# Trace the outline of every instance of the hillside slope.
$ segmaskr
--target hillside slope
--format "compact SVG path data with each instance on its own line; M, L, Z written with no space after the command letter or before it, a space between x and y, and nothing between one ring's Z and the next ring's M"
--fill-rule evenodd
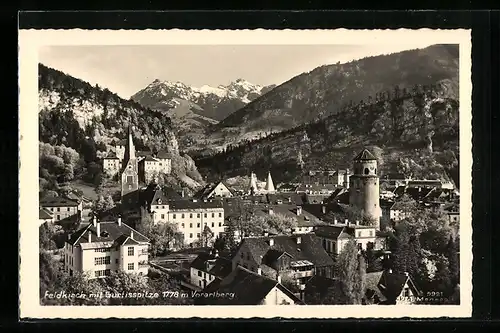
M159 150L164 149L171 153L173 168L180 178L188 174L198 182L203 182L190 156L180 156L176 135L173 130L171 121L167 116L161 113L144 107L133 101L122 99L107 89L103 89L40 64L39 69L39 140L54 146L62 145L73 148L81 155L88 168L90 164L100 164L100 159L112 148L115 141L126 138L126 130L129 125L133 126L134 142L138 150Z
M213 142L231 140L235 142L247 133L256 132L267 132L285 130L324 118L338 113L342 107L359 103L361 100L371 104L370 98L375 100L381 92L391 90L397 85L403 91L417 85L423 86L445 82L449 90L448 96L458 95L458 45L434 45L423 49L405 51L388 55L370 57L344 64L326 65L297 76L273 89L227 117L214 126L211 136Z
M270 169L276 181L289 181L296 180L303 170L350 168L355 154L363 147L368 147L378 156L380 173L401 172L421 178L452 178L457 181L458 171L459 107L454 82L443 79L440 83L424 87L416 86L410 89L402 90L396 86L393 90L380 93L367 99L371 102L362 102L341 108L337 113L319 121L270 135L263 139L243 142L239 145L226 148L222 153L206 156L197 156L197 164L203 175L215 175L214 178L244 175L254 171L262 178Z

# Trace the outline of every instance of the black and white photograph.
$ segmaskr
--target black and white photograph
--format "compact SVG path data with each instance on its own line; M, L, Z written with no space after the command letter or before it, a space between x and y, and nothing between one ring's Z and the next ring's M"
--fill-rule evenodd
M26 31L25 38L26 61L20 63L21 102L20 200L21 248L21 285L30 284L24 303L30 314L58 318L63 311L91 311L93 319L103 315L109 306L120 306L124 318L148 315L140 309L160 309L164 306L188 313L186 317L220 316L221 312L207 315L212 306L224 306L235 317L239 306L290 306L265 308L256 317L288 313L299 318L312 309L308 316L377 316L412 316L427 309L426 317L468 313L471 305L471 163L471 126L470 35L468 31L373 31L329 31L309 31L310 39L304 31L263 32L227 32L194 31L160 32L171 39L166 44L146 31L125 37L123 32L90 32L55 31Z

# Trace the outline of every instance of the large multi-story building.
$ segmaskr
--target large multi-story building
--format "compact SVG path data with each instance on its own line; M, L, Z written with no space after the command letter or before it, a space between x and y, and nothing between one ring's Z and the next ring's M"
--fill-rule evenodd
M158 185L150 185L146 190L143 196L143 204L152 216L154 223L175 223L180 231L184 236L184 244L192 244L201 238L202 233L206 230L212 234L213 239L222 236L225 230L224 215L224 209L222 201L218 200L207 200L187 199L174 194L167 195L163 192L167 190Z
M87 274L90 279L108 276L113 272L120 271L124 271L128 273L135 273L146 275L148 271L148 257L149 239L129 226L122 222L120 217L115 221L99 221L94 217L91 223L85 226L69 236L64 247L64 267L65 271L72 275L78 272Z

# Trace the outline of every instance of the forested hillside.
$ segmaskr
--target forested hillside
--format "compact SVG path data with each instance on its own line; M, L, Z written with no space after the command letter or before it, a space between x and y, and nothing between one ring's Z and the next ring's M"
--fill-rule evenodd
M414 85L426 86L440 84L446 87L445 97L458 98L458 45L434 45L427 48L365 58L347 63L321 66L308 73L301 74L282 84L253 101L214 126L211 138L215 142L219 139L237 141L239 136L245 138L245 133L277 131L289 129L333 115L339 114L346 105L357 105L361 101L370 104L379 99L382 92L391 91L396 85L403 91L412 89Z
M422 86L418 85L408 89L397 86L390 90L378 93L359 103L349 103L336 113L322 120L270 135L260 140L248 141L236 146L230 146L219 154L197 157L197 164L203 174L212 175L216 178L248 173L253 170L262 177L271 170L276 181L290 181L296 179L303 169L334 169L351 167L352 159L363 147L369 147L379 160L381 173L393 172L397 171L420 178L452 178L458 182L458 171L459 107L457 98L450 94L450 81L444 81L437 84Z
M137 150L149 150L156 151L164 149L171 153L173 170L177 173L178 178L185 178L186 174L196 182L203 182L190 156L180 156L176 136L172 128L170 119L161 113L144 107L134 101L122 99L107 89L103 89L40 64L39 69L39 140L53 147L45 150L45 155L53 155L52 151L58 146L71 148L79 154L80 161L72 164L79 169L76 173L89 182L99 183L101 176L101 158L107 154L117 140L125 139L128 126L132 125L134 141Z

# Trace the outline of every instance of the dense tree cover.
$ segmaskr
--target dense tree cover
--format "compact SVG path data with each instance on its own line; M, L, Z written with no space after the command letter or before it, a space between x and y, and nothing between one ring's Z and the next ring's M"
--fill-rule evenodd
M92 211L95 215L97 218L101 218L102 215L110 210L115 207L115 204L113 198L109 194L105 196L99 195L97 200L93 203Z
M60 192L60 190L64 190L65 184L82 174L84 170L83 162L78 152L71 148L63 145L57 146L59 145L53 146L47 143L39 142L39 191L50 196L54 196L53 192Z
M340 168L351 168L352 159L361 147L368 146L379 159L379 169L382 173L401 172L416 178L439 179L447 179L450 175L457 183L456 174L458 167L458 103L455 94L447 95L446 85L435 84L426 86L418 85L403 91L397 86L358 103L348 103L328 117L279 132L274 132L261 139L241 141L238 145L229 145L221 152L196 157L197 164L201 172L206 175L215 174L214 177L229 176L236 174L246 174L264 167L263 173L271 168L276 182L297 180L303 169ZM300 158L304 163L298 163Z
M182 248L184 239L183 234L179 231L176 223L164 222L155 224L151 215L145 208L141 207L140 213L141 217L140 222L137 226L137 231L149 238L150 242L149 250L152 256L155 257L163 255L169 251L175 249Z
M336 265L336 275L341 284L340 292L332 299L333 304L362 304L362 300L365 292L366 268L365 259L358 249L354 240L350 240L344 247L337 258Z
M163 297L164 290L181 295L180 285L171 277L164 273L151 269L147 277L133 273L126 273L122 271L114 272L108 277L100 279L87 279L87 275L76 272L71 276L62 269L62 261L56 260L49 252L41 251L39 257L40 273L40 301L42 305L168 305L191 304L191 298L175 297ZM129 295L125 297L114 297L110 295L122 295L126 293L141 293L151 295L157 294L157 297L152 297ZM55 297L59 292L63 292L67 295L76 294L85 294L85 297L75 297L71 298L65 297Z

